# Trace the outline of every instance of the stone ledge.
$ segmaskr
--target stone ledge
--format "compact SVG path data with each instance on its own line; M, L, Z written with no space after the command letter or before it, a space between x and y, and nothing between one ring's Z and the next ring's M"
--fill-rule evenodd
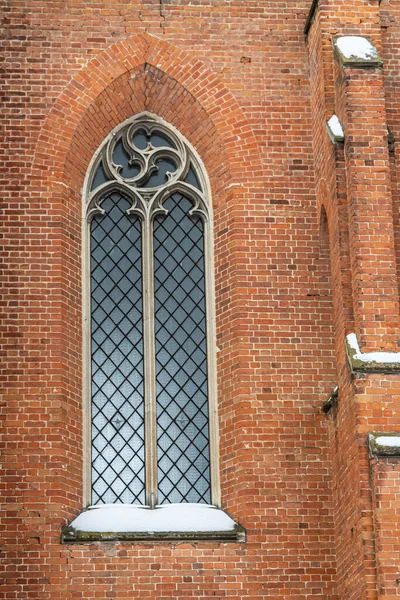
M400 432L394 433L381 433L373 432L368 435L368 441L370 453L371 456L396 456L400 457Z
M184 532L94 532L79 531L69 525L62 529L61 540L62 543L78 543L82 544L96 542L195 542L204 541L224 543L244 543L246 540L246 530L237 523L232 531Z
M345 344L348 361L351 369L354 374L361 373L371 373L400 374L400 353L390 352L382 352L362 353L358 345L358 342L355 334L348 334L345 339Z
M362 36L339 36L332 40L334 51L340 63L346 68L379 68L383 66L383 62L377 50L370 40Z
M154 508L148 506L125 504L100 504L89 507L81 512L70 524L62 529L61 539L62 543L83 543L115 541L129 542L188 541L245 542L245 529L233 520L223 511L212 505L187 503L159 505Z
M344 142L344 134L342 126L336 115L337 114L333 114L330 119L326 123L326 128L328 135L330 139L333 144L342 143Z

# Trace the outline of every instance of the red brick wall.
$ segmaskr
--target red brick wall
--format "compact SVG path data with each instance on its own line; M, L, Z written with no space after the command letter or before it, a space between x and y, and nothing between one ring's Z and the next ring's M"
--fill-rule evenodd
M399 562L400 546L398 533L399 495L399 462L396 457L388 458L370 459L370 475L372 486L376 540L377 586L382 598L396 598L400 595L399 576ZM381 16L382 54L384 62L384 82L386 102L387 123L397 142L390 155L394 226L398 284L400 284L400 229L399 216L400 202L398 165L398 142L400 135L399 71L400 67L400 52L398 43L400 27L400 6L393 0L382 0L380 12ZM372 425L376 431L400 431L400 420L398 406L400 390L397 377L390 377L381 388L379 396L374 388L368 389L367 399L374 409L374 421Z
M389 535L398 504L394 478L387 482L379 469L376 479L371 476L371 462L368 455L367 434L372 431L399 431L400 424L395 407L399 400L399 377L394 375L363 375L351 380L344 348L344 334L355 331L364 350L398 349L399 343L395 247L397 251L397 273L399 261L398 204L396 152L388 154L386 123L395 130L399 112L395 92L398 81L398 7L396 2L382 2L380 9L376 3L320 1L308 36L315 161L318 200L326 209L330 243L337 368L339 391L338 404L328 413L332 454L334 515L338 597L347 599L396 597L397 587L394 565L398 562L400 547L395 541L396 526ZM383 75L381 70L343 69L333 57L332 38L337 35L367 35L382 52L385 65ZM345 143L333 149L324 130L324 110L326 120L335 111L344 127ZM375 199L379 204L379 210L374 209ZM387 284L388 293L382 292Z
M377 579L379 592L382 598L396 598L400 596L400 577L398 561L399 551L399 520L398 516L400 505L400 484L399 457L374 459L372 462L372 477L374 492L374 524L378 540L376 547L376 558L378 575Z
M398 77L400 60L398 41L400 30L400 12L398 3L384 0L381 5L382 51L382 55L384 62L387 123L392 133L396 140L400 140L400 113L399 90L400 82ZM399 275L400 263L400 235L399 218L400 200L398 166L398 143L391 155L392 192L393 204L393 212L395 223L395 238L397 263L398 281L400 281Z
M307 600L355 600L379 597L378 580L393 597L393 565L398 548L386 537L387 525L376 526L374 493L398 498L386 480L372 488L366 438L368 431L400 429L396 408L398 377L377 375L351 379L344 348L344 334L355 330L349 230L349 146L334 148L326 135L325 122L335 109L346 123L351 121L343 85L339 84L331 47L331 36L340 32L369 34L381 49L378 6L375 2L322 0L305 45L303 28L311 1L278 2L201 0L78 2L9 0L1 5L5 18L4 142L0 143L4 214L2 226L5 241L0 252L3 292L3 389L1 415L4 427L1 528L3 537L1 570L6 579L0 595L6 599L151 598L262 598ZM215 227L218 381L222 506L248 529L247 544L122 544L60 545L60 527L78 514L82 503L81 187L90 158L106 134L118 123L143 110L153 111L180 129L204 160L212 187ZM399 17L395 1L382 0L383 54L388 66L385 84L388 124L399 139L397 32ZM339 384L339 402L326 419L320 409L335 385ZM397 201L396 156L392 155L392 190L394 207ZM390 210L380 218L382 226L390 224ZM391 520L396 503L380 516ZM393 348L399 334L394 329L389 336ZM376 340L366 336L364 342L372 348ZM377 569L376 548L382 548ZM395 228L397 256L400 242Z
M307 41L310 59L311 111L313 122L315 167L317 183L317 202L321 215L321 241L330 248L328 258L332 275L333 312L336 356L336 383L339 387L338 400L327 416L328 421L332 463L332 493L331 502L334 510L336 563L337 568L336 579L338 598L363 598L365 593L365 572L363 568L363 554L361 543L357 543L357 536L351 534L351 530L361 517L359 506L359 469L356 442L356 419L353 401L354 393L344 348L344 334L354 330L353 301L349 249L348 206L346 168L343 143L333 145L327 134L326 122L337 110L330 83L333 76L333 58L331 36L326 30L325 15L318 8Z

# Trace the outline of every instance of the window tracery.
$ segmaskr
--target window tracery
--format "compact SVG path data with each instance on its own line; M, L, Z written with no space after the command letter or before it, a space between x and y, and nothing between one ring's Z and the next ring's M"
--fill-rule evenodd
M217 441L214 370L215 366L213 321L211 217L207 181L200 161L184 138L163 121L146 112L123 124L108 136L93 159L87 175L84 215L87 237L85 273L92 283L87 299L88 347L86 362L91 410L90 434L91 460L90 474L92 503L137 503L151 505L173 502L201 502L218 504Z

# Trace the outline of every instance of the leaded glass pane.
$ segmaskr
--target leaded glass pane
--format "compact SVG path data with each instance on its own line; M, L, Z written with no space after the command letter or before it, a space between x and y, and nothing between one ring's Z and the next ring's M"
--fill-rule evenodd
M173 145L166 135L159 132L154 132L149 134L144 131L138 130L133 137L133 142L136 148L140 150L146 149L149 143L154 147L173 147Z
M102 162L100 161L94 175L91 187L91 190L93 190L99 186L107 181L107 177L104 170Z
M144 440L143 340L141 242L141 224L138 217L125 214L131 204L118 193L112 193L102 204L105 214L95 216L91 223L91 325L92 349L92 503L145 503Z
M176 166L172 159L167 159L163 158L156 161L156 170L152 173L148 179L142 186L146 188L150 188L163 185L168 181L167 173L169 172L172 173L176 171Z
M202 189L195 171L191 165L186 176L185 181L199 190L202 191Z
M113 158L114 163L119 166L119 172L122 177L128 178L132 178L137 176L140 171L140 168L137 161L131 160L129 155L124 148L121 139L116 144L114 149Z
M180 502L210 502L210 468L208 432L206 329L203 223L200 217L188 215L192 207L191 202L176 192L163 204L169 214L156 217L154 227L155 336L157 403L157 436L159 503Z

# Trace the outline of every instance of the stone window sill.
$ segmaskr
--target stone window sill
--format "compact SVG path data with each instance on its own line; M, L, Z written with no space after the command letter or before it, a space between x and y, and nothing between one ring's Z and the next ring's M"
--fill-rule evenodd
M61 538L62 543L85 543L115 541L129 542L184 541L209 541L241 543L245 542L245 531L243 527L233 521L227 514L213 506L202 504L192 504L185 503L159 506L154 509L143 506L118 504L112 505L99 505L91 507L80 514L70 525L63 528Z

